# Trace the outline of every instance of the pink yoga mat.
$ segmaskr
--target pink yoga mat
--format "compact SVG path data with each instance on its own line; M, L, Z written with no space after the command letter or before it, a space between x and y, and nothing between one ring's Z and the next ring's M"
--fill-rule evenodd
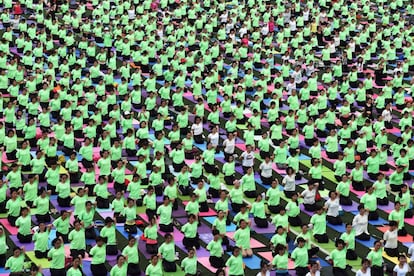
M251 238L250 243L250 245L252 249L266 247L265 245L253 238ZM226 234L230 239L234 240L234 233L236 232L227 232Z
M261 256L263 258L270 262L273 260L272 252L268 251L269 252L258 252L257 254ZM288 269L291 270L289 269L294 269L295 265L294 264L294 260L293 262L290 258L288 262Z
M7 219L0 219L0 224L2 224L5 229L9 232L10 232L11 235L17 235L18 231L18 228L16 227L11 226L8 221Z
M211 266L209 261L209 257L197 257L197 261L203 266L210 271L214 273L218 270L217 269ZM227 274L227 268L226 270L226 276Z

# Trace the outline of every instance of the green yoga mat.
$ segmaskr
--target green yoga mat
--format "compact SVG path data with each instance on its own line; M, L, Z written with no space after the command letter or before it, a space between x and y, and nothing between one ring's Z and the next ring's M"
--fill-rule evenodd
M322 173L323 177L335 183L337 182L337 181L335 177L334 172L332 170L325 166L323 166L322 171ZM301 160L300 163L309 168L311 168L311 161L309 160Z
M164 272L163 275L166 276L183 276L185 275L184 271L182 271L180 267L177 264L177 271L175 272Z
M36 264L37 266L41 266L43 269L48 268L50 268L50 262L46 259L39 259L35 257L35 255L34 251L28 251L30 252L26 252L26 254L32 262Z
M352 267L355 271L359 270L362 267L361 262L361 258L356 259L358 260L347 260L347 264Z

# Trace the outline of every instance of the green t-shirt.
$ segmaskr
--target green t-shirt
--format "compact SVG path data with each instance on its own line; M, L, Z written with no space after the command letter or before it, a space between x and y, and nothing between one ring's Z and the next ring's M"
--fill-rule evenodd
M56 228L57 232L58 232L62 234L68 234L69 232L70 223L70 219L68 218L67 218L64 220L60 217L54 221L53 224Z
M331 252L330 256L333 262L333 266L338 268L345 269L346 267L346 250L344 249L341 250L335 249Z
M322 215L314 214L311 218L310 223L313 224L313 234L326 234L326 214L320 214Z
M36 232L33 236L34 246L34 250L36 250L42 252L46 252L48 249L49 235L49 231L44 231L46 232Z
M120 267L116 264L117 265L113 266L110 272L110 276L127 275L127 270L128 266L127 263L125 263ZM128 256L128 258L130 257L129 255L125 255L123 256Z
M174 262L175 260L175 246L174 242L166 243L165 242L159 247L158 251L160 255L161 254L164 259L170 262Z
M161 261L158 261L157 265L149 264L146 269L145 272L146 275L151 276L163 276L163 271L161 263Z
M65 250L63 245L61 245L58 249L54 248L50 249L47 256L51 259L50 263L50 267L53 269L63 269L65 266Z
M190 238L195 238L197 234L198 223L191 223L187 222L189 223L184 224L181 230L184 234L185 237Z
M306 247L305 246L301 248L300 247L296 247L293 251L291 255L291 257L294 261L295 265L295 269L297 267L307 267L308 265L308 251Z
M355 248L355 232L353 229L349 235L347 232L342 233L340 237L340 239L341 239L347 243L348 243L347 247L345 248L354 250Z
M9 257L5 265L5 267L10 269L10 272L23 272L24 266L25 257L24 254L22 254L17 258L13 256Z
M106 246L104 245L100 247L96 245L95 246L91 248L89 255L92 255L92 260L91 264L101 264L105 263L106 257Z
M183 259L182 263L181 261L181 266L186 274L193 275L195 275L197 272L197 259L194 255L192 258L187 257Z
M218 257L222 257L223 253L222 242L220 238L218 241L213 241L215 240L209 241L211 242L207 245L207 249L210 253L210 256Z
M383 262L383 258L382 255L383 251L384 250L380 249L377 251L372 250L368 253L367 258L367 259L371 261L371 265L373 266L377 266L382 267Z
M30 235L31 233L31 217L32 216L28 215L25 217L21 216L15 221L16 225L19 229L18 230L19 233L23 235Z
M82 228L78 231L74 229L69 233L68 237L71 242L70 243L70 247L71 249L84 250L86 249L85 234L84 228L83 230Z
M244 275L243 260L242 256L240 253L239 256L236 257L233 255L228 259L226 263L226 267L229 267L229 275Z
M244 229L239 228L235 233L234 235L234 239L236 243L236 246L240 247L244 249L250 249L250 228L247 227Z
M157 214L160 215L160 219L159 223L161 224L168 225L172 222L172 208L171 204L167 205L168 206L163 205L159 206L157 210Z
M123 249L122 254L124 256L128 256L128 261L127 259L128 264L130 263L134 264L138 264L139 262L138 245L130 246L128 245Z
M285 270L289 269L288 268L288 254L286 251L284 255L282 255L278 254L274 256L274 257L272 261L272 265L276 268L276 272L282 271L286 272Z
M116 245L116 229L114 225L113 225L109 227L106 226L101 229L100 233L101 237L106 237L107 239L107 244L110 245Z
M371 194L364 194L361 199L360 202L364 204L367 209L371 211L375 211L377 208L377 198L375 194L373 193Z

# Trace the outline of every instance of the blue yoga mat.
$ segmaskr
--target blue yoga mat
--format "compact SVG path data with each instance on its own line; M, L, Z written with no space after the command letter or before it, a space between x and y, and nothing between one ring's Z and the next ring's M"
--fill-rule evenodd
M346 228L344 224L338 225L333 225L329 223L327 223L327 226L332 229L340 233L341 233L345 232Z
M369 241L361 241L357 239L355 239L356 242L366 247L370 248L374 246L374 242L377 240L371 237Z
M232 223L228 226L226 226L226 231L228 232L232 232L236 231L236 225ZM204 219L208 221L210 224L214 224L213 223L216 218L215 216L210 216L212 217L204 217Z
M124 237L128 239L129 235L130 235L129 233L125 231L123 226L116 226L116 230L121 233ZM135 235L134 233L134 236L141 236L143 234L141 230L138 229L138 231Z
M243 263L250 269L260 269L260 266L261 258L255 255L251 255L253 256L249 258L243 258ZM228 253L226 253L230 256L232 254Z

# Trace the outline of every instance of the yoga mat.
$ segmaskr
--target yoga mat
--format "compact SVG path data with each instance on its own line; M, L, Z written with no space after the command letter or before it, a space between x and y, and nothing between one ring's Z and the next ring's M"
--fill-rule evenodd
M358 203L357 203L353 201L352 200L352 205L348 206L342 205L341 206L344 211L349 212L357 211Z
M14 226L10 225L7 219L0 219L0 222L7 231L12 235L17 235L18 231L18 228L16 227L12 227Z
M50 268L50 264L48 260L46 258L42 259L39 259L35 257L35 255L34 251L28 251L30 252L26 252L26 254L30 260L38 266L41 266L43 268Z
M214 273L218 270L217 269L211 266L209 261L209 257L201 257L197 256L197 259L198 263L199 263L208 270L212 272L213 273Z
M379 226L388 224L388 221L380 217L379 216L378 220L369 220L369 224L376 226ZM358 213L358 211L355 211L351 212L352 214L357 215Z
M368 248L372 248L374 246L374 242L378 239L375 239L372 237L371 236L369 241L363 241L356 239L355 238L355 242L356 242Z
M266 247L265 245L255 239L251 237L250 241L250 245L252 249L260 248L265 247ZM230 232L228 233L227 234L228 238L232 239L233 241L234 239L234 232Z
M395 264L398 264L398 258L396 257L391 257L387 255L385 251L384 250L382 255L384 259L386 259L391 262Z
M341 233L345 232L346 228L344 224L338 225L333 225L329 223L327 223L327 226L332 229L340 233Z
M410 225L414 225L414 217L412 218L406 218L404 219L405 223L409 224Z
M149 254L146 250L146 245L144 241L140 240L138 242L138 248L140 253L142 253L147 260L151 260L150 259L152 255L153 254Z
M228 226L226 226L226 231L228 232L232 232L236 231L236 225L232 223ZM212 216L214 217L204 217L205 220L211 224L213 224L213 223L216 218L217 217Z
M257 227L257 226L253 220L252 222L251 229L257 233L259 234L270 233L274 233L276 229L276 228L273 224L269 223L267 228L261 228Z
M123 226L116 226L116 230L120 233L121 233L127 240L130 234L129 233L125 231ZM139 229L137 229L137 233L132 235L138 238L144 233Z
M198 215L202 217L211 216L215 216L217 215L216 211L215 211L211 208L210 207L208 212L199 212L199 214ZM188 203L188 201L184 201L182 202L185 207Z
M260 263L261 259L257 256L256 255L252 255L252 257L248 258L243 258L243 261L246 266L247 267L251 269L260 269Z
M9 235L9 237L17 247L22 248L20 247L25 247L25 250L28 251L33 251L34 249L34 242L28 243L22 243L18 240L17 236L13 235Z

